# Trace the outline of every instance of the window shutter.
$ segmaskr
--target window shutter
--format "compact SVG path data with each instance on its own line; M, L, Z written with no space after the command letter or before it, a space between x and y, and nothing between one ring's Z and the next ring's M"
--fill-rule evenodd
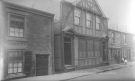
M30 51L26 51L24 55L25 58L24 63L24 72L26 75L30 75L32 72L32 52Z

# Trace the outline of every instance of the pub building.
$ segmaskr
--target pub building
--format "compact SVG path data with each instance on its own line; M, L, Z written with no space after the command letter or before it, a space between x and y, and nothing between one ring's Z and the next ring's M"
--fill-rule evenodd
M4 1L0 1L0 26L0 71L0 80L5 80L20 77L35 76L52 74L53 72L53 59L52 61L53 55L53 19L54 15L50 13L45 12L31 8L29 8L21 6L11 3Z
M108 27L108 19L103 12L100 6L96 0L37 0L27 0L19 1L21 0L16 0L10 1L12 0L6 0L8 1L16 3L20 5L31 7L44 11L46 11L54 14L54 57L51 59L55 61L54 62L53 68L55 73L59 73L69 71L75 70L83 68L89 68L104 65L108 63L108 56L107 52L108 47L107 43L108 39L107 31ZM35 48L38 46L32 46Z
M67 1L69 0L62 0L61 2L60 13L61 11L60 19L61 17L60 22L55 23L55 25L54 30L55 28L54 34L55 32L54 41L55 39L54 46L54 58L55 72L63 72L81 69L86 68L90 68L100 66L107 64L108 64L108 56L107 52L108 46L108 36L107 32L108 26L108 19L104 14L102 10L96 0L75 0L72 2Z

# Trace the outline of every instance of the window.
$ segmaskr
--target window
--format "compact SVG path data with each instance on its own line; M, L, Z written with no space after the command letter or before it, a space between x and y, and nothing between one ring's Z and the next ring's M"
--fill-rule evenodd
M120 35L121 34L117 33L116 38L118 44L120 44L121 40L120 39Z
M24 33L25 21L25 17L21 15L15 14L9 14L9 36L20 37L24 37Z
M125 45L126 43L126 35L123 35L123 39Z
M8 74L17 73L21 73L23 70L23 51L21 50L17 50L13 51L8 51Z
M79 25L80 24L80 20L81 12L79 9L75 9L74 12L74 23L75 25Z
M92 18L91 14L87 13L86 14L86 27L91 28L92 28Z
M112 43L115 43L115 37L113 31L111 35L112 39Z
M99 18L97 16L96 19L96 30L100 30L101 28L101 23Z

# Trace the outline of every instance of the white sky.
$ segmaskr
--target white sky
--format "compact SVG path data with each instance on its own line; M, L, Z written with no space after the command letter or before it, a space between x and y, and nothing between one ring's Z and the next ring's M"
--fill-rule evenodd
M135 32L135 21L134 23L135 19L134 21L135 17L135 0L96 0L98 1L100 5L103 10L103 11L108 18L109 16L109 27L117 26L118 24L119 28L119 29L124 30L126 30L130 32L135 33L134 30Z

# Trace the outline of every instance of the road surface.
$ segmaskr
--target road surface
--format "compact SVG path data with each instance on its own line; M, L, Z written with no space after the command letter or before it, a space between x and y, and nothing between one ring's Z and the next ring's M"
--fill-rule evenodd
M89 75L81 77L68 80L65 81L135 81L135 65L134 65L132 66L131 66L124 68L110 71L99 73L91 75Z

